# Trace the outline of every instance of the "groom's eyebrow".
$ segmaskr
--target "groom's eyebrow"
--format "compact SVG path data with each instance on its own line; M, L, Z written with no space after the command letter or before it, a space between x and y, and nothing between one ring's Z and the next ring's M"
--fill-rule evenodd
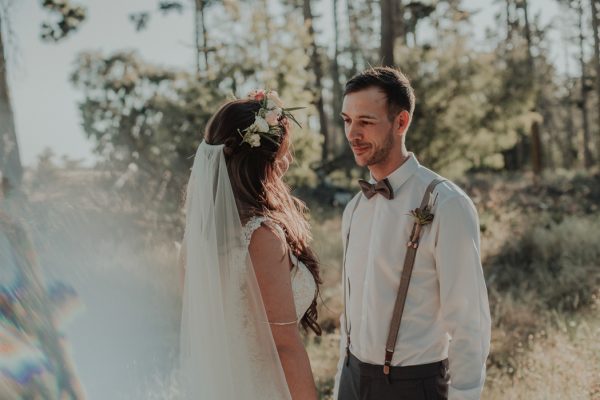
M364 119L377 120L377 116L376 118L375 116L368 114L357 115L357 119ZM346 118L349 116L342 112L340 115L342 118Z

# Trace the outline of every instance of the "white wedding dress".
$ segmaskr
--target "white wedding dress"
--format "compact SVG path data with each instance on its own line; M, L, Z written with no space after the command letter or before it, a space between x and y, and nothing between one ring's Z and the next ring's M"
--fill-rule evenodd
M292 400L273 338L253 266L248 251L248 245L253 232L265 221L260 218L252 218L245 226L240 219L223 152L224 145L212 145L202 142L198 148L187 189L186 200L185 258L186 262L182 308L180 344L180 386L181 398L187 400L238 400ZM298 319L302 317L313 301L316 285L309 269L290 253L292 287Z
M290 250L289 254L293 267L291 270L293 294L296 312L298 320L302 318L312 303L316 292L316 284L311 273L304 263L300 262ZM263 222L268 221L267 217L258 216L254 216L244 225L242 234L244 241L247 247L249 245L253 232L260 227Z

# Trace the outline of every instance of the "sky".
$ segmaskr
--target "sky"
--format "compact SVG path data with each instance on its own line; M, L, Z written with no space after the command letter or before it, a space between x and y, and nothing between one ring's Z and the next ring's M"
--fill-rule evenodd
M25 166L35 166L40 153L46 148L51 148L56 155L83 160L85 165L92 165L96 159L93 153L93 143L86 138L80 123L78 104L83 95L68 81L77 54L83 51L94 50L107 54L118 50L135 49L144 59L157 64L194 69L193 44L193 18L190 12L155 17L161 22L151 20L148 29L140 33L136 32L127 16L133 12L154 10L159 0L73 0L87 8L89 17L78 31L57 44L45 43L39 39L41 22L48 19L48 15L40 6L38 0L15 0L11 12L13 36L9 49L9 81L22 160ZM494 13L502 6L493 0L463 0L464 7L468 10L479 10L473 21L473 33L476 43L484 45L484 31L494 24ZM549 23L559 12L556 2L551 0L531 0L533 14L540 13L542 23ZM331 0L322 0L314 3L318 6L315 13L323 15L319 25L325 29L324 36L332 23ZM558 44L551 49L559 68L563 68L564 60L560 44ZM560 43L559 37L553 42Z

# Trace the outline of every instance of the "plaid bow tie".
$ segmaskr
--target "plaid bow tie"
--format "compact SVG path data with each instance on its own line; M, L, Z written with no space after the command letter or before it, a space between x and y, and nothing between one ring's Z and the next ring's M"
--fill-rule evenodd
M363 193L367 199L369 199L378 193L385 197L385 198L389 200L394 198L392 187L387 178L372 184L367 181L362 179L358 181Z

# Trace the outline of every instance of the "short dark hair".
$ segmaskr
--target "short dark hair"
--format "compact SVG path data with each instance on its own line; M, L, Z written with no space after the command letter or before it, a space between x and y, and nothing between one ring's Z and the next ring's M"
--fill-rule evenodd
M388 67L372 67L357 74L348 81L345 86L344 96L353 93L373 87L381 89L387 97L388 116L392 121L400 111L405 110L412 116L415 106L415 97L413 89L408 79L399 69Z

